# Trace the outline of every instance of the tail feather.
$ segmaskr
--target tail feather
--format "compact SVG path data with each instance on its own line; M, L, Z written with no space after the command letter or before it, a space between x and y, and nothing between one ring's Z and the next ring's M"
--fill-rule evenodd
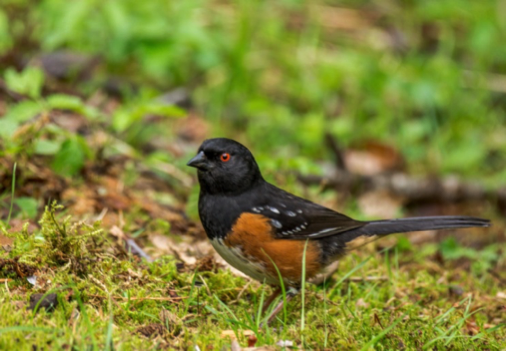
M417 217L398 219L373 221L355 229L342 233L342 239L346 242L352 241L361 236L384 236L390 234L417 231L433 230L455 228L486 227L490 227L490 220L465 216L434 216L432 217Z

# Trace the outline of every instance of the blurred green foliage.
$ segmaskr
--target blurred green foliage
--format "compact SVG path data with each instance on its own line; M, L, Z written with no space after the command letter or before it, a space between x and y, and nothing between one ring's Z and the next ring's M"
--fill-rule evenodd
M313 169L315 160L330 158L323 142L323 134L329 130L344 147L364 139L378 139L393 145L403 153L413 171L420 173L436 172L455 173L497 186L505 183L505 3L493 0L479 1L444 0L436 1L314 1L305 0L259 1L235 0L222 2L202 0L171 1L57 0L4 0L0 13L0 55L19 49L26 60L37 53L66 49L100 56L107 64L101 75L119 75L163 91L183 86L188 88L204 116L213 122L214 135L225 135L248 143L272 171L281 166ZM3 75L8 84L34 98L38 97L40 77L28 70L19 75L7 67ZM120 133L147 110L136 103L122 108L114 114L113 129ZM18 108L17 119L22 119L26 110L35 108L32 103L23 103L23 107L11 106L7 114ZM74 109L83 109L81 101L66 99L64 104ZM285 157L302 156L297 165L284 165ZM7 131L9 122L3 121L2 130Z

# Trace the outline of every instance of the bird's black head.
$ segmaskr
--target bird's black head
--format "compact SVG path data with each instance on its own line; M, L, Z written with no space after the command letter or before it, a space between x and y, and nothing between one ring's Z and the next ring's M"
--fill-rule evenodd
M243 145L233 140L225 138L217 138L213 139L205 140L199 148L198 154L187 163L187 165L198 169L198 175L201 191L210 194L240 194L248 190L263 181L259 168L251 152Z

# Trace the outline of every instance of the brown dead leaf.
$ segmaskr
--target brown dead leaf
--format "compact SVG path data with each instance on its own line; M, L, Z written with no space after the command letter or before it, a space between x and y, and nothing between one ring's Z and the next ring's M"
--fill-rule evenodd
M109 209L116 210L126 210L130 209L133 205L133 201L125 194L123 182L120 179L112 177L105 176L100 178L99 185L97 188L97 201L99 204L99 211L105 207Z
M356 147L346 151L344 156L346 168L351 172L356 174L369 176L385 172L403 170L405 162L402 155L397 150L390 146L378 141L374 141L370 140L362 143Z
M364 30L370 27L378 15L374 12L343 7L327 6L324 5L315 7L320 21L319 22L324 26L334 30L344 30L349 31Z
M184 119L179 119L176 123L176 129L178 136L186 141L191 141L201 143L205 139L206 139L209 133L209 123L194 113L190 113L188 117Z
M225 338L228 337L232 339L236 339L236 336L234 330L223 330L220 335L221 338ZM251 330L238 330L238 334L246 337L254 335L255 337L255 333Z
M4 236L5 235L0 234L0 247L6 245L4 246L9 246L13 244L14 240L12 238Z
M196 270L200 272L207 271L212 272L216 272L216 271L219 266L217 262L215 260L213 255L209 255L201 259L200 258L196 264Z
M172 325L181 323L181 319L178 316L164 308L160 311L159 315L159 319L164 323L170 324Z
M374 190L363 194L359 197L358 202L360 208L364 214L371 217L382 218L392 218L396 216L401 208L403 204L403 198L394 195L386 190Z
M363 298L359 298L356 302L356 307L365 308L369 307L369 303L366 303Z
M12 305L18 309L19 310L20 310L26 306L26 303L23 301L11 301L11 305Z
M147 337L158 336L163 336L167 331L164 325L155 323L153 323L138 328L137 330L136 328L136 332L141 334Z
M92 214L95 212L96 204L96 195L93 189L88 186L78 187L68 188L63 191L61 198L68 208L71 213L75 215L79 215Z
M465 330L466 334L470 335L471 336L475 335L480 332L480 330L475 321L475 319L471 318L466 321L466 326Z
M77 133L82 132L87 128L88 124L88 120L82 115L76 113L72 113L67 111L63 111L53 110L51 113L51 121L57 125L70 132Z
M164 308L160 311L159 315L159 319L162 321L163 326L174 336L176 336L181 332L182 322L180 318L178 316Z
M30 234L31 233L38 228L38 226L28 220L16 219L11 219L9 232L12 233L21 231L26 223L28 223L28 227L27 230Z
M166 206L163 206L153 201L147 202L146 199L146 193L143 195L132 195L133 200L135 204L141 207L141 209L145 211L153 218L161 219L171 223L172 226L172 230L177 229L179 222L184 222L186 225L187 223L184 218L182 213ZM184 225L183 229L186 230L187 226Z

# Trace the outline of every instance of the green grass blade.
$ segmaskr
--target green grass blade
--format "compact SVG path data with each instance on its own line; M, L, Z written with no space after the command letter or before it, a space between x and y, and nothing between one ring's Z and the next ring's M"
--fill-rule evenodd
M391 325L386 328L379 334L374 337L365 345L360 349L362 350L367 350L374 346L378 341L379 341L397 325L400 323L405 316L402 316L394 321Z
M301 298L302 302L301 317L301 325L300 330L302 333L305 327L305 293L306 271L306 254L308 242L309 240L307 239L304 247L302 261L302 267L301 288Z
M104 349L110 351L114 350L113 343L113 319L112 300L110 296L109 298L109 302L108 302L110 313L109 321L108 323L106 336L105 345Z
M12 182L11 189L11 199L9 212L7 222L7 226L9 225L13 208L14 199L14 195L16 178L16 171L17 163L14 163L13 170Z
M263 253L269 258L277 272L278 277L282 291L283 307L284 319L283 324L285 329L287 318L287 308L286 289L284 283L283 278L276 264L270 256L262 249ZM268 313L267 318L269 315Z

